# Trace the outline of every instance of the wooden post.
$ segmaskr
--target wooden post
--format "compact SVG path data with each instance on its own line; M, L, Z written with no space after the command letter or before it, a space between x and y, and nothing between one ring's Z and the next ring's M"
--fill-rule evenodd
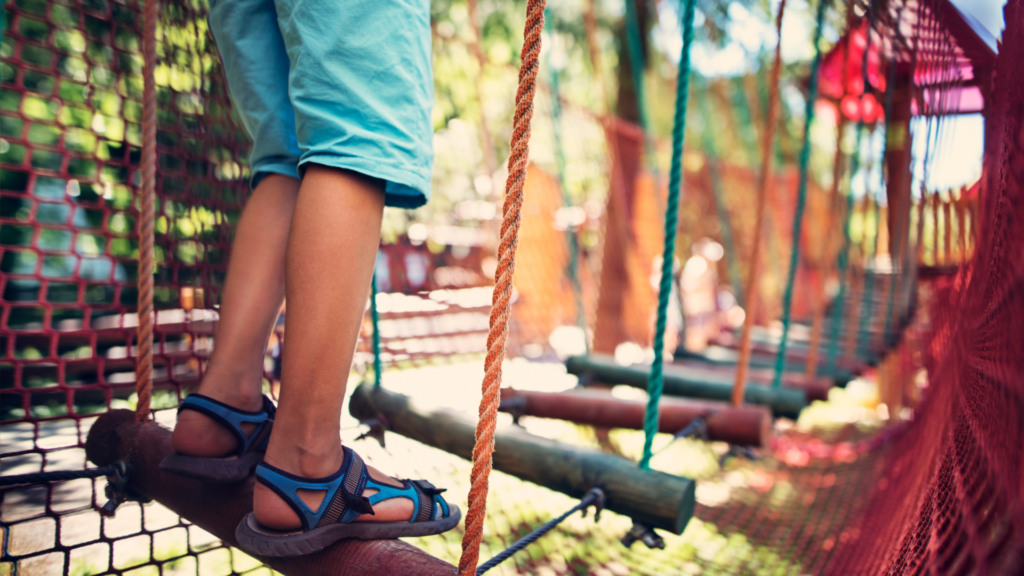
M933 265L937 267L943 263L940 258L940 248L939 239L940 241L939 228L940 198L940 191L935 191L932 195L932 218L933 222L932 245L932 253Z
M649 376L649 367L640 365L627 367L616 364L611 357L599 355L569 357L566 362L567 372L578 375L590 374L599 381L608 384L622 384L646 390ZM729 375L716 382L705 375L696 378L694 373L673 365L666 365L664 376L664 394L672 396L680 396L726 401L731 400L733 387ZM805 390L789 388L772 389L768 386L745 386L744 399L746 403L768 406L776 416L796 417L807 404L807 394Z
M555 419L610 428L643 429L645 406L644 402L616 398L606 391L580 390L552 393L516 390L504 387L501 391L502 410L516 414ZM746 446L766 447L771 439L772 420L770 411L766 407L745 405L738 407L725 403L664 397L660 403L659 432L674 434L684 429L699 417L705 420L708 439Z
M949 265L956 265L957 263L954 258L952 244L952 205L953 201L951 188L948 192L948 198L943 200L943 255L945 263Z
M966 233L966 199L963 195L955 201L955 214L957 222L957 260L958 264L965 264L968 260Z
M664 529L678 535L684 530L695 509L695 482L690 479L652 470L641 470L635 463L620 457L535 436L513 426L496 431L493 468L541 486L581 499L591 488L599 487L606 495L606 508L654 528ZM448 409L426 410L419 407L407 396L364 384L354 391L350 400L350 412L355 418L368 419L383 415L390 424L391 431L466 459L471 457L474 441L474 424L462 414Z
M90 429L85 447L88 460L98 466L106 466L123 459L131 468L128 489L156 501L232 546L237 546L235 531L242 518L252 510L253 477L238 484L213 484L180 477L159 470L159 463L172 452L170 431L152 422L137 422L130 410L114 410L100 416ZM273 569L287 575L310 576L344 574L371 576L412 575L428 576L441 575L451 576L457 573L454 566L431 556L411 545L398 540L363 541L350 539L341 541L315 554L284 558L259 558Z

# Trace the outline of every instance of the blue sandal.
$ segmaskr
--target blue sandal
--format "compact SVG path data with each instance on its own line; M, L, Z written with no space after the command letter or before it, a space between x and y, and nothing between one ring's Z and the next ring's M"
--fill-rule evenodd
M179 414L185 410L192 410L204 414L232 432L238 441L238 448L232 456L221 458L197 457L174 453L167 456L160 464L160 470L177 475L215 483L232 483L244 480L249 477L255 467L262 459L271 433L276 407L268 397L263 396L263 408L259 411L253 412L240 410L201 394L193 393L184 399L178 409ZM242 428L242 424L257 424L252 434L247 436Z
M314 479L299 477L262 462L256 469L256 479L279 495L298 515L302 523L301 530L279 531L262 526L251 512L242 520L236 531L238 546L246 552L261 557L299 556L316 552L339 540L350 538L369 540L424 536L443 533L455 527L462 517L458 506L448 504L440 495L444 491L423 480L401 480L402 488L376 482L370 477L361 457L347 447L343 447L344 457L340 470L327 477ZM373 505L392 498L408 498L416 505L410 521L396 522L353 522L361 514L373 514ZM299 489L327 491L317 511L310 509L298 496ZM377 493L367 497L363 496L364 489L377 489Z

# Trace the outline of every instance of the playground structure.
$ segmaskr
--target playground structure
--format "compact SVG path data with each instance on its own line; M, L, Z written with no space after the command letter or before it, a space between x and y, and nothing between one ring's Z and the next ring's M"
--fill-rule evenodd
M825 247L790 267L800 306L760 307L759 323L784 314L807 321L751 334L751 366L780 367L762 381L752 372L745 394L784 395L798 380L808 386L874 372L893 424L881 433L822 441L796 432L765 440L764 410L729 406L739 335L709 329L700 343L713 345L665 372L658 385L671 395L674 372L691 375L723 402L700 415L712 437L716 415L732 409L760 416L739 446L766 446L772 469L741 461L736 469L810 496L774 509L771 490L714 506L695 500L693 479L639 468L624 459L499 429L494 468L577 498L596 485L605 491L608 509L651 527L681 533L692 515L724 533L743 534L804 572L860 573L928 567L939 573L1012 571L1021 560L1020 443L1006 440L1024 406L1016 376L1021 373L1012 327L1020 314L1014 250L1022 240L1018 166L1021 96L1015 63L1023 51L1012 33L1024 26L1017 1L1007 7L1007 35L997 62L950 22L952 6L938 1L872 11L859 22L875 26L888 58L901 53L892 22L913 10L923 43L952 40L951 54L921 49L920 76L921 114L938 116L967 110L948 97L962 88L957 71L968 65L981 80L998 67L995 83L971 82L986 102L986 174L971 190L887 197L893 178L871 196L815 189L798 170L774 179L775 191L794 194L770 204L773 227L784 231L801 222L790 207L806 200L809 210L875 224L870 233L835 239L837 226L794 234L776 233L777 250L789 256L817 241ZM93 450L84 440L94 412L106 412L137 390L134 371L146 345L136 337L140 250L138 190L151 181L156 191L152 407L166 415L198 380L212 342L216 296L226 267L231 225L245 198L245 137L233 123L215 51L201 26L202 12L191 4L163 4L154 134L140 129L142 90L137 58L142 27L141 7L113 3L94 6L11 2L4 37L4 90L18 101L2 110L5 143L0 193L13 210L4 213L3 427L19 437L0 455L19 472L82 468L66 458L84 445L93 465L104 466L126 457L141 472L159 459L157 430L113 411L91 429ZM668 291L652 287L650 267L667 236L657 226L671 185L642 169L646 131L609 119L605 125L613 155L599 257L576 254L564 231L540 225L558 206L562 182L520 159L526 186L513 318L512 348L526 357L558 326L594 327L590 351L614 355L622 342L648 344L666 333L651 326L656 302ZM410 266L411 247L386 249L390 287L433 288L431 294L377 296L379 317L366 328L384 341L377 354L369 344L359 362L368 367L375 358L395 366L481 352L490 298L480 298L482 258L473 239L470 256ZM97 516L98 536L75 540L64 527L103 503L93 481L70 507L57 483L4 491L4 559L26 573L58 558L66 574L81 549L107 549L109 571L124 572L141 564L117 561L120 546L150 547L144 565L161 566L226 550L210 541L170 555L154 553L161 534L192 528L182 519L119 534ZM393 393L365 385L353 393L352 414L466 458L473 452L472 422L411 407ZM310 573L361 556L365 572L440 573L453 570L404 544L340 545L309 565L275 564L284 573ZM162 479L139 473L124 495L152 497L230 544L231 536L211 523L213 495L196 486L200 498L184 500ZM704 201L703 213L715 213L714 180L733 171L705 163L703 195L680 163L671 174L684 180L685 201ZM607 362L619 375L591 370L596 380L648 388L650 367L633 372ZM815 304L815 291L835 264L846 293L827 306ZM739 248L715 265L721 278L752 267ZM732 243L749 248L761 238L734 222ZM155 181L138 168L146 143L152 145ZM912 376L923 366L930 380L922 401ZM561 414L556 417L609 428L607 419ZM575 257L601 265L563 273ZM914 422L895 424L904 406L916 407ZM785 415L794 416L808 403L809 387ZM698 237L717 235L684 226L677 227ZM546 457L565 465L527 466ZM729 324L716 302L711 318ZM427 429L452 433L430 441ZM759 173L735 171L752 184ZM535 27L540 2L529 5ZM774 299L741 289L746 298ZM890 104L884 121L896 122ZM430 274L407 274L420 265ZM245 507L244 491L232 505ZM757 569L756 558L739 569Z

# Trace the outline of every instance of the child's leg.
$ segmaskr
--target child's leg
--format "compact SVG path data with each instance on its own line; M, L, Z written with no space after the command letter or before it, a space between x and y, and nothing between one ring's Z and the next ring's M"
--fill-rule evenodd
M326 477L338 471L343 459L339 440L340 415L353 356L363 318L379 242L384 199L383 182L356 173L312 164L306 170L297 202L287 248L286 285L288 308L281 397L265 462L286 471L308 478ZM301 526L296 513L266 486L257 482L254 497L254 511L260 524L281 530ZM408 520L413 512L411 500L399 498L385 501L375 506L375 515L364 518L385 521ZM315 511L325 493L309 492L302 498ZM370 468L372 477L387 482L387 477Z
M215 339L215 349L198 392L242 410L259 410L262 406L262 370L268 339L280 310L285 292L284 269L289 230L300 182L293 178L272 174L262 180L247 203L237 229L231 256ZM209 457L223 456L234 451L238 443L230 431L200 412L182 411L171 439L175 451L184 455Z
M198 392L241 410L261 409L261 378L266 345L284 297L285 249L299 185L297 166L301 153L296 140L295 114L287 93L289 62L277 22L277 13L273 0L226 0L211 4L210 25L220 51L234 106L253 140L250 162L254 179L259 182L245 208L235 236L215 340L215 351ZM229 455L239 444L230 431L201 413L190 410L181 412L171 440L176 452L189 456L210 457ZM242 425L244 432L251 432L254 425Z

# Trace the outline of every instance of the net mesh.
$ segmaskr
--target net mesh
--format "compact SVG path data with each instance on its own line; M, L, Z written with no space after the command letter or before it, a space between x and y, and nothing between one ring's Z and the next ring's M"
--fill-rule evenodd
M910 219L921 266L935 268L935 278L919 286L918 316L877 371L890 411L917 404L912 422L785 428L760 460L732 459L718 466L725 445L679 440L655 457L653 467L699 478L697 515L682 537L668 537L664 552L619 545L629 519L607 514L599 524L575 517L496 571L527 574L824 573L1016 573L1024 564L1024 498L1019 417L1024 407L1018 376L1024 371L1015 327L1020 325L1024 202L1020 161L1024 80L1013 64L1024 55L1024 13L1011 1L987 131L985 176L978 190L930 195ZM0 462L4 474L87 468L82 445L95 414L134 403L136 214L141 106L141 3L130 0L6 0L0 107L0 352ZM233 118L217 54L205 25L205 2L162 2L158 34L158 174L154 407L158 422L171 426L180 397L198 383L209 355L232 230L248 193L247 138ZM0 516L3 538L0 572L23 574L242 574L268 569L157 504L124 503L112 519L95 511L104 502L102 478L4 490ZM385 361L392 365L425 364L441 356L475 359L482 350L490 295L480 275L480 241L466 241L470 259L403 241L384 247L378 270ZM655 184L638 177L620 197L613 171L600 267L583 281L589 321L606 352L624 340L648 341L653 297L647 268L658 248ZM495 472L482 558L491 556L573 502L559 494ZM564 268L563 233L533 237L536 263L521 265L524 315L519 344L543 344L556 308L559 324L574 325L572 296L562 279L553 304L545 287L562 275L529 277L531 267ZM361 443L367 462L403 477L431 478L464 507L470 464L445 453L391 434L387 448ZM475 384L480 365L459 364L388 373L387 386L414 395L428 394L418 383L427 376ZM575 383L557 366L512 362L505 378L514 386L565 389ZM613 170L636 175L642 139L631 127L614 125L608 131L617 148ZM563 423L524 418L527 429L544 436L597 447L593 431ZM455 532L413 542L438 557L456 561L462 534ZM538 172L529 180L544 200L539 213L558 209L557 185ZM614 430L612 440L626 456L639 456L642 434ZM959 81L950 75L927 101L938 113ZM689 198L698 213L711 213L711 198L699 183ZM962 55L937 54L922 70L942 71ZM267 384L274 389L278 330L266 364ZM744 231L742 201L731 196L737 232ZM941 38L938 20L929 15L918 28ZM913 377L922 366L929 376L923 399ZM898 37L893 52L913 54L913 42ZM643 258L614 254L635 241ZM467 384L464 409L475 410L474 384ZM355 441L357 422L347 420L344 441ZM697 223L687 229L695 236L717 234ZM750 179L749 174L725 172L725 181ZM369 363L364 341L356 364ZM810 409L864 412L852 406Z

